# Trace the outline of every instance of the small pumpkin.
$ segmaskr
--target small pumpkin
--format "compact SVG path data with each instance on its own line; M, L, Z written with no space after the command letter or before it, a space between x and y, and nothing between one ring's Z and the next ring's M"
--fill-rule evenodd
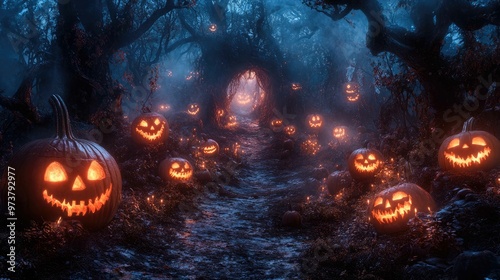
M210 32L216 32L217 30L217 25L212 23L213 24L210 24L208 29L209 29Z
M291 88L293 91L297 91L302 89L302 87L300 83L293 83L291 84Z
M445 139L441 145L438 154L438 158L439 166L444 170L459 171L465 171L488 170L498 165L500 158L500 142L496 137L486 131L472 130L474 118L470 118L466 123L465 121L462 132L451 136Z
M83 226L90 229L102 228L108 224L116 212L121 199L122 181L119 168L113 157L103 148L94 142L75 138L72 132L69 116L65 103L59 95L53 95L49 100L55 112L57 123L57 133L55 138L37 140L24 145L14 156L8 165L16 169L16 214L22 220L49 221L54 221L59 218L80 220Z
M332 196L336 196L343 189L348 188L350 187L352 182L352 178L349 172L347 171L335 171L330 174L329 175L326 182L328 191Z
M229 128L234 128L238 126L238 124L237 117L235 115L231 115L227 117L226 123L226 127Z
M333 137L339 140L343 140L347 138L347 132L348 130L346 126L335 126L332 132Z
M287 227L300 227L302 224L302 218L299 212L298 211L290 210L285 212L282 218L282 224Z
M241 92L236 94L236 102L240 105L244 106L249 105L251 104L253 100L253 96L252 95L245 92L243 93L242 94Z
M275 130L275 132L280 130L283 126L283 120L282 120L278 118L273 118L271 121L271 127L274 132Z
M369 210L371 223L378 232L383 233L392 233L401 231L408 228L407 222L414 217L416 212L425 212L434 211L436 206L434 201L430 194L419 186L412 183L402 183L378 193L370 204Z
M157 144L162 142L168 138L169 132L169 125L167 121L163 115L153 112L147 112L142 114L135 118L131 125L131 135L133 140L138 143L143 144Z
M217 142L215 140L211 139L207 139L207 140L201 143L200 146L200 150L202 155L206 157L214 157L218 155L219 151L219 146Z
M225 114L225 110L223 109L217 109L216 114L217 118L222 118Z
M348 163L349 171L352 177L359 180L366 179L371 179L382 169L383 165L383 159L382 155L379 151L375 149L365 148L361 148L352 152L348 159Z
M316 130L320 129L322 127L323 123L323 118L321 115L317 114L311 114L307 116L307 123L309 127L310 128Z
M289 136L291 136L295 135L296 131L296 127L293 125L288 125L284 127L284 133Z
M350 102L355 102L359 100L360 96L360 86L358 83L354 82L349 82L344 84L344 89L346 96L347 100Z
M189 115L196 116L200 111L200 106L196 103L190 103L187 108L187 112Z
M160 177L166 182L170 181L177 182L187 182L191 180L193 175L193 167L189 161L182 158L176 157L174 158L169 158L164 160L160 163L159 170Z

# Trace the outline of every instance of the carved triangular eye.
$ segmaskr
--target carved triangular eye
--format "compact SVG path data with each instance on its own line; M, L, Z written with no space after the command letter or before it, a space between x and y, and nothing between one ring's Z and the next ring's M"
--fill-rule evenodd
M54 161L47 166L44 177L44 181L49 182L62 182L67 180L68 179L67 174L63 166L58 162Z
M90 165L88 171L87 175L87 179L92 181L99 180L106 178L106 176L105 172L103 168L97 161L93 160Z
M383 198L381 197L377 197L375 201L374 202L373 206L375 207L376 206L382 205L383 203Z
M173 163L171 166L172 169L176 169L180 168L180 165L177 163Z
M189 169L190 168L188 163L185 163L184 168L185 169Z
M449 144L447 149L454 148L460 145L460 140L457 138L453 138L455 139L451 140Z
M139 125L142 127L148 127L148 125L147 121L143 120L142 120Z
M362 160L364 159L364 157L362 154L358 154L355 159L355 160L359 160L357 161Z
M371 153L368 157L368 159L374 161L372 160L376 160L376 157L372 154Z

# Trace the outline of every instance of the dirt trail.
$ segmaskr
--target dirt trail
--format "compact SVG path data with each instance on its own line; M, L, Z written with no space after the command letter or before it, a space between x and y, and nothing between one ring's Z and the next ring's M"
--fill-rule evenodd
M271 138L254 123L248 122L246 127L247 133L240 138L241 147L245 152L247 164L238 171L239 185L225 185L226 189L236 194L236 197L209 196L199 206L203 216L196 219L185 218L184 228L178 230L177 241L170 243L174 246L169 253L178 257L169 263L169 276L192 279L197 278L219 279L223 278L236 279L280 279L299 278L300 274L299 254L304 250L304 240L294 231L276 230L269 213L270 206L282 199L294 184L304 184L297 177L293 170L279 170L277 162L266 155L265 148L270 146Z

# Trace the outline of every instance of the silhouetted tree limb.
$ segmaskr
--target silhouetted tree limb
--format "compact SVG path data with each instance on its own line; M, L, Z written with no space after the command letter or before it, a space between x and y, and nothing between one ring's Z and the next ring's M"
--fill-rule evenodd
M475 5L465 0L451 1L453 0L436 1L428 0L416 1L411 10L411 16L416 30L409 30L400 26L389 25L380 2L376 0L357 0L353 1L341 0L327 0L323 1L309 0L302 0L305 4L325 14L334 20L339 20L348 14L342 11L360 10L365 16L369 24L369 29L367 33L367 47L374 56L382 52L390 52L397 56L409 66L415 70L431 101L432 106L440 112L446 109L459 101L460 83L453 79L453 67L441 54L442 43L449 30L450 25L455 24L463 30L477 30L489 24L500 25L500 1L491 1L484 5Z
M147 31L151 28L154 23L161 17L165 15L175 9L179 9L191 7L192 3L189 1L183 1L179 4L174 0L167 0L165 6L156 10L141 24L137 28L137 29L126 32L117 36L115 40L110 41L114 50L130 44L135 41ZM128 9L132 9L131 5Z
M34 75L30 75L24 79L15 94L11 98L0 95L0 106L1 106L15 113L22 115L27 120L31 123L40 123L41 117L36 107L32 102L32 87L34 79Z

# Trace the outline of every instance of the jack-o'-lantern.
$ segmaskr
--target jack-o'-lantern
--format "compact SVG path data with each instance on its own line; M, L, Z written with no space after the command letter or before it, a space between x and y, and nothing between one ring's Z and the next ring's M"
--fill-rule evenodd
M169 158L164 160L160 163L159 170L160 177L165 181L182 182L187 182L191 180L193 175L193 167L189 161L185 159L181 158Z
M307 123L310 128L313 129L317 130L321 128L323 124L323 118L321 115L317 114L311 114L307 116Z
M271 121L271 128L275 131L281 129L283 125L283 121L281 119L277 118L273 118Z
M243 93L237 93L236 96L236 100L239 105L243 105L243 106L251 104L253 99L253 96L245 92Z
M196 103L189 103L187 109L187 113L193 116L195 116L200 112L200 108L198 104Z
M445 139L440 147L438 155L439 166L445 170L450 170L459 172L462 171L488 170L498 165L500 157L500 142L495 136L485 131L472 130L474 118L470 118L467 122L465 122L461 133L449 137Z
M217 142L215 140L211 139L207 139L207 140L201 143L200 146L200 151L203 156L208 157L214 157L218 155L219 151L219 146Z
M230 115L230 117L229 115L227 119L226 126L228 128L235 128L238 124L236 116L232 115Z
M167 112L171 110L171 105L167 104L162 104L158 105L158 110L162 112Z
M361 148L352 152L348 159L348 163L349 171L352 177L359 180L372 178L382 169L383 165L383 159L382 155L378 150L374 149L365 148Z
M286 135L291 136L295 135L296 131L296 127L293 125L288 125L284 127L284 131Z
M153 112L145 113L140 115L132 122L131 129L131 135L134 141L138 143L145 144L157 144L162 142L168 137L169 133L169 126L167 120L160 114Z
M291 88L293 91L297 91L302 89L302 87L300 83L292 83Z
M225 114L225 113L224 109L219 109L216 111L216 115L218 118L222 118Z
M412 183L404 183L385 190L376 195L370 203L369 211L370 215L370 220L376 230L381 233L392 233L404 230L408 228L407 222L415 216L416 212L427 212L435 210L435 203L429 193L417 185Z
M359 100L360 94L360 87L358 83L353 82L349 82L344 84L344 89L346 96L347 100L350 102L355 102Z
M217 30L217 25L215 24L210 24L208 29L209 29L210 32L216 32Z
M25 221L33 220L38 221L54 221L59 218L80 220L83 226L90 229L97 229L106 226L115 214L121 199L122 181L119 168L113 157L103 148L94 142L75 138L72 132L68 111L61 97L54 94L50 99L50 103L54 110L57 122L57 131L56 138L36 140L25 145L16 153L9 164L16 172L16 215Z
M345 140L343 139L347 138L347 127L343 126L337 126L336 128L335 126L332 132L333 136L334 137L339 140Z

